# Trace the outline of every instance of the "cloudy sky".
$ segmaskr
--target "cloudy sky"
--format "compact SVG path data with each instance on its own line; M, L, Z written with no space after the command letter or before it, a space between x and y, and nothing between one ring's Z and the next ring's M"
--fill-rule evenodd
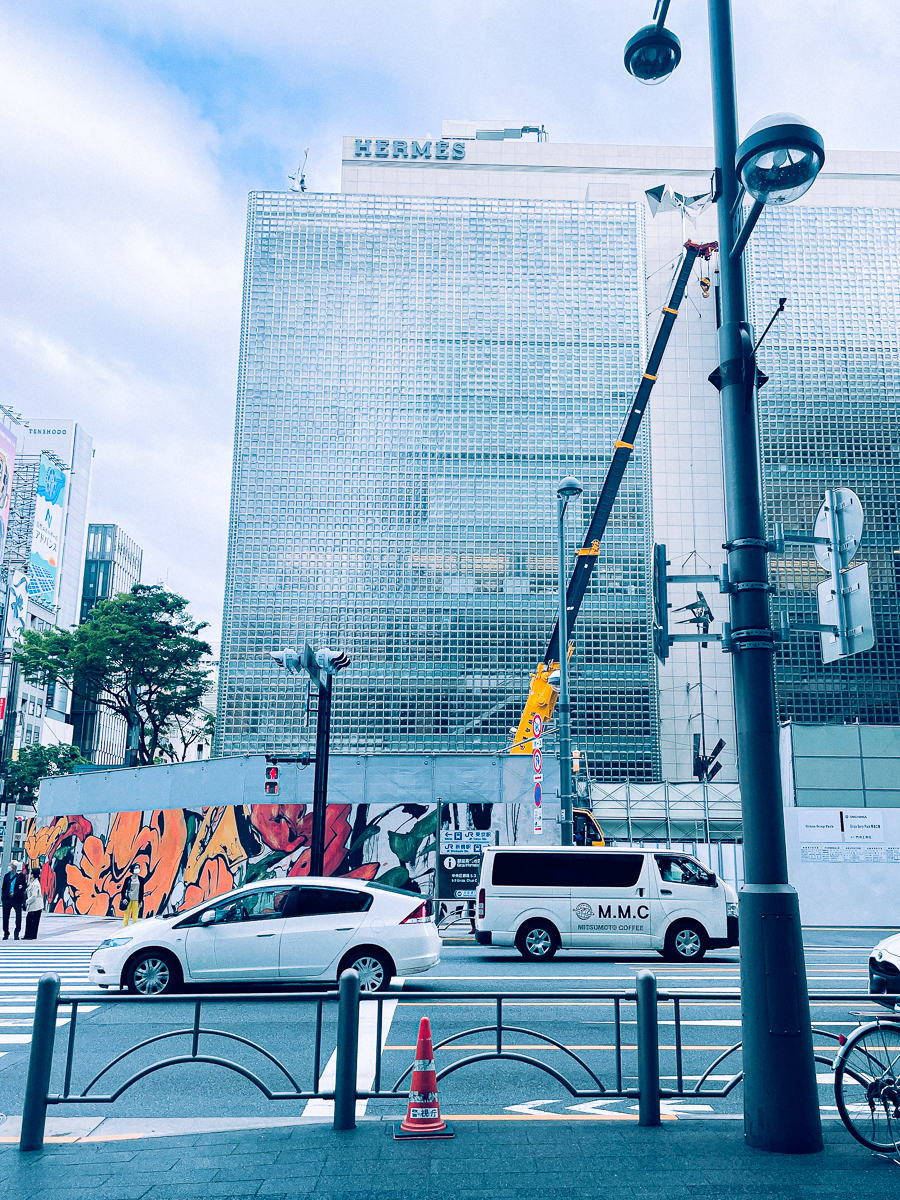
M168 581L218 633L224 580L246 199L250 189L283 189L307 145L312 190L338 189L341 134L415 136L437 131L442 118L499 117L546 125L552 141L703 145L711 142L705 7L701 0L672 0L669 24L683 40L683 65L663 88L642 88L622 70L622 44L652 14L653 0L416 0L255 0L251 5L231 0L0 0L0 126L2 265L0 272L0 400L30 417L74 416L94 438L96 449L91 520L120 523L144 548L145 581ZM771 110L797 110L818 126L829 148L898 150L895 0L735 0L742 129Z

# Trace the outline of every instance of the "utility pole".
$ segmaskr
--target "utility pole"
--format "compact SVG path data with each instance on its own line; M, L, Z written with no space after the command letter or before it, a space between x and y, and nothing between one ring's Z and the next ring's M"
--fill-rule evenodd
M316 747L314 759L313 816L310 851L310 876L324 875L324 857L327 811L327 792L333 676L350 664L350 657L344 652L331 650L326 647L316 650L307 644L301 654L295 648L286 648L277 652L270 652L269 656L290 673L305 672L318 690Z
M730 0L708 0L716 175L720 193L717 204L721 283L721 325L718 331L719 376L722 412L727 542L736 733L743 818L745 883L740 894L740 921L745 1137L748 1144L761 1149L791 1152L816 1152L823 1147L798 896L788 882L773 665L775 642L768 606L767 539L762 506L756 398L756 363L747 316L744 272L734 226L741 206L735 165L739 142Z

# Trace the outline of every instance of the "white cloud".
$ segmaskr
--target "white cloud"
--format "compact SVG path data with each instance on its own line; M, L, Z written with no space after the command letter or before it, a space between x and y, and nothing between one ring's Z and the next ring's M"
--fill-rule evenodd
M623 43L652 13L652 0L575 0L549 7L538 0L260 0L249 6L221 0L47 0L29 6L0 1L0 150L5 172L0 204L4 297L0 336L1 399L33 417L74 414L96 440L93 519L118 522L145 548L146 578L163 578L191 599L197 615L219 627L223 587L247 187L283 187L305 144L312 144L309 179L313 189L338 188L341 133L434 131L442 117L509 115L546 123L553 140L702 144L710 140L708 53L704 3L673 0L669 22L682 39L685 58L664 88L641 88L622 66ZM734 0L742 127L770 110L795 109L817 124L832 148L899 148L892 38L896 8L894 0Z
M220 624L241 294L244 196L227 194L213 160L216 131L197 120L184 100L90 37L28 28L7 19L0 35L0 146L5 178L0 218L4 248L4 320L0 327L4 400L29 416L74 415L94 438L96 448L92 519L118 522L144 547L147 578L164 577L190 598L199 616Z

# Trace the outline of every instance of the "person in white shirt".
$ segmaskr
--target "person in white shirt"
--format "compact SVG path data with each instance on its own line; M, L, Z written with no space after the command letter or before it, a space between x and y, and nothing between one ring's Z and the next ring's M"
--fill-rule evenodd
M33 868L26 892L25 909L26 914L24 940L36 940L44 903L40 880L40 872L39 868Z

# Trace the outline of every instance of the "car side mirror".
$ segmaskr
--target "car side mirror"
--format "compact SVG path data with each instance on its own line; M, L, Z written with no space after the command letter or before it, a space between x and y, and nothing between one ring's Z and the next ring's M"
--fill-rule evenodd
M200 917L199 923L204 926L208 926L214 923L216 918L215 910L210 909L203 912Z

